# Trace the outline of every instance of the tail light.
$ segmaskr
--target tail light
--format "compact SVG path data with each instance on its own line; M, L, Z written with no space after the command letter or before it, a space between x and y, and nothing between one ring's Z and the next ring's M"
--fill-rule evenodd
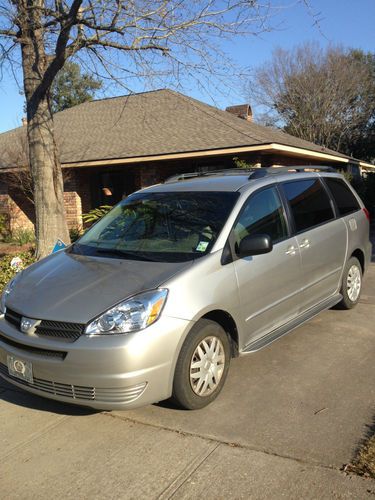
M365 215L369 222L370 222L370 214L368 210L366 210L368 209L364 207L363 209L362 209Z

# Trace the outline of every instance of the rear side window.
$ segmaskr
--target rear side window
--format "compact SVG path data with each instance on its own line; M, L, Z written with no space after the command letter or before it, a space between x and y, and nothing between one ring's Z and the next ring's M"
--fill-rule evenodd
M294 219L296 228L296 232L300 232L321 224L334 218L334 215L330 200L319 179L307 179L289 182L283 184L284 193L289 202Z
M356 198L350 189L345 182L340 179L328 177L324 179L330 190L335 201L340 215L343 216L356 211L360 209L360 206Z

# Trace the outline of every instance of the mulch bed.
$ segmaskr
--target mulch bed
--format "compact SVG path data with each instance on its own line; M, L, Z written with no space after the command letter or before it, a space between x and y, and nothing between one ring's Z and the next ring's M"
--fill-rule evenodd
M33 245L27 244L22 246L18 246L13 244L0 242L0 258L1 258L7 255L17 254L29 250L32 246Z

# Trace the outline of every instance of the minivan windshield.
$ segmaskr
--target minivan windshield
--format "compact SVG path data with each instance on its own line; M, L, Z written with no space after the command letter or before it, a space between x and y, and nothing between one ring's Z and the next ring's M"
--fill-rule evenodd
M208 253L216 241L221 230L239 195L237 192L146 192L133 194L118 204L105 216L82 236L71 248L71 252L79 254L129 259L168 262L188 261L202 256Z

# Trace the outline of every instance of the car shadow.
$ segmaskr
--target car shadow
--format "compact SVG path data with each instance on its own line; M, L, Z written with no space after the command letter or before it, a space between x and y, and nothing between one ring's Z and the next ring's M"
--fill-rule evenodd
M9 384L4 380L0 378L0 401L2 400L8 403L30 409L63 415L72 416L85 416L97 413L101 411L82 406L78 406L67 403L62 403L35 395L22 390L22 389Z
M154 403L153 407L154 406L166 409L173 410L178 410L176 411L181 412L185 411L189 412L191 410L185 410L180 407L175 403L173 399L169 399L167 400L161 401L157 403Z

